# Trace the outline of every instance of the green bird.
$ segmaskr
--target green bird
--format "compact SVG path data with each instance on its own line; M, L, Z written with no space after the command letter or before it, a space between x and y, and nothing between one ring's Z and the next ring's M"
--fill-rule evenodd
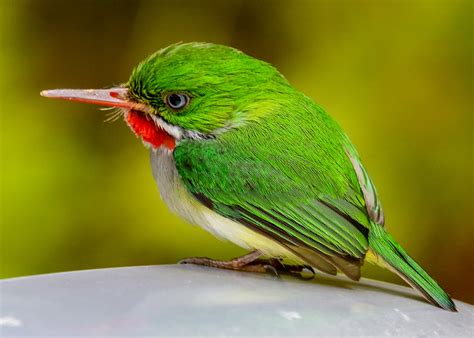
M360 280L360 269L365 259L394 271L410 285L419 290L429 302L446 310L456 311L455 305L449 296L405 251L384 229L384 214L374 186L354 147L339 125L316 103L293 87L273 66L227 46L205 43L179 43L160 50L147 58L134 69L128 82L117 88L84 90L66 89L42 91L43 96L116 107L134 133L149 147L153 174L163 199L170 209L191 223L196 224L217 236L252 251L248 254L228 261L222 261L205 258L188 258L181 262L244 271L268 271L294 273L302 272L304 267L335 275L339 270L353 280Z

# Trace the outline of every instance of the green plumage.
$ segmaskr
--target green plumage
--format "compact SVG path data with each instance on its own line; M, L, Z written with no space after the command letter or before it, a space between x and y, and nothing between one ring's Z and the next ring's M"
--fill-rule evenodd
M173 154L178 172L185 187L195 198L214 211L276 241L311 265L329 273L335 273L337 268L356 281L360 276L360 269L369 248L413 286L420 290L431 302L445 309L456 310L449 296L404 251L383 228L383 213L373 185L348 138L337 124L314 102L296 90L270 65L230 48L216 45L192 43L173 45L151 56L134 71L128 85L130 98L153 108L157 116L170 125L194 132L194 137L179 138ZM190 104L181 111L173 111L167 108L163 98L170 92L186 92L191 98Z
M187 188L196 196L204 196L212 202L214 210L227 217L234 219L289 245L313 249L329 257L340 256L359 266L368 248L366 235L369 224L356 175L344 150L347 142L340 130L325 113L304 96L296 92L290 92L286 96L280 95L281 102L262 121L229 131L212 140L187 140L180 143L174 153L177 168ZM344 211L355 215L350 218L359 219L358 228L331 208L346 201L351 207ZM289 114L288 111L302 112ZM358 278L358 273L353 277Z

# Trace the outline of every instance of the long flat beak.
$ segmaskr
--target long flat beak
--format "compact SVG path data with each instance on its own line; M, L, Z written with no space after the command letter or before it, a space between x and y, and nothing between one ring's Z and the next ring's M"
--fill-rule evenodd
M126 108L134 108L137 104L127 100L127 88L117 87L116 88L104 89L63 89L45 90L40 93L41 96L51 98L55 98L101 105L106 106Z

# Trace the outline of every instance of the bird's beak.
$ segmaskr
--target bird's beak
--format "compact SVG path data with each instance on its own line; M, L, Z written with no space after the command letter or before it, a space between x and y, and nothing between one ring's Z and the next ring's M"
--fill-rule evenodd
M127 100L127 88L117 87L116 88L104 89L63 89L45 90L40 93L43 97L63 99L68 100L88 103L106 106L125 108L131 109L136 107L136 103Z

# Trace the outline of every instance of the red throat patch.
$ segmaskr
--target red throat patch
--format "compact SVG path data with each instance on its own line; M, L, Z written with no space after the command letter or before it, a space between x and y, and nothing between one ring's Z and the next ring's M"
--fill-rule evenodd
M143 141L144 141L150 144L155 148L159 148L160 146L164 146L170 150L173 150L175 147L175 139L171 136L164 130L155 124L153 120L142 113L134 110L130 110L127 117L127 121L129 125L136 135L141 137Z

